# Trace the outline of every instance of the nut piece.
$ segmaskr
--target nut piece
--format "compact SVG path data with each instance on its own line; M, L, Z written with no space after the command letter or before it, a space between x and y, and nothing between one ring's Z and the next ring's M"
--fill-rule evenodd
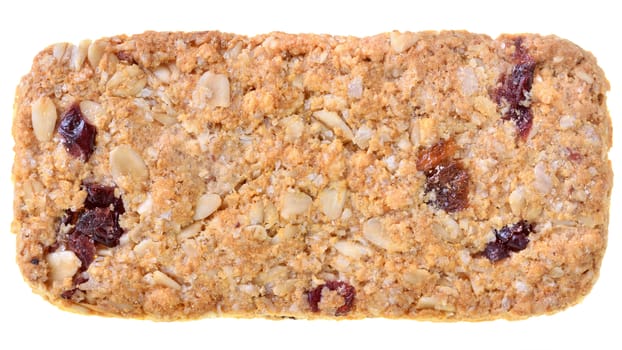
M369 141L370 141L373 135L373 130L368 127L367 125L362 125L356 132L356 134L353 141L359 148L363 149L367 149L369 145Z
M153 282L153 284L168 287L176 290L180 290L181 286L177 282L167 275L163 273L160 271L156 270L151 274L151 278ZM149 280L148 276L146 280Z
M333 131L337 133L337 130L340 130L342 134L347 140L351 141L355 138L350 128L336 112L329 111L325 110L320 110L313 113L313 116L328 127L333 129Z
M287 142L293 143L301 137L303 133L304 129L304 122L298 115L294 115L290 117L283 120L285 127L285 136L284 140Z
M345 183L341 182L332 186L324 189L319 193L318 198L320 210L324 213L329 220L334 220L338 219L341 215L343 208L345 204L346 194Z
M522 210L526 204L525 191L523 186L519 186L509 195L508 199L512 213L517 216L520 216Z
M391 240L384 236L384 230L382 222L377 218L372 218L363 224L363 236L369 241L375 245L379 247L388 250L392 248L392 244Z
M47 255L46 260L50 268L50 278L55 282L63 282L67 278L72 277L78 270L81 266L81 260L71 251L67 250L65 251L61 251L53 252Z
M103 55L105 47L105 43L100 41L96 41L91 43L90 44L87 51L87 58L89 63L94 70L98 65Z
M412 268L406 271L405 271L402 277L405 283L414 288L423 288L428 281L432 278L432 274L428 270L417 268Z
M177 236L177 241L180 242L186 239L189 239L195 237L201 231L202 227L202 223L200 222L196 222L182 229Z
M169 83L171 79L171 73L170 69L166 66L164 65L158 66L160 67L155 68L153 72L156 77L157 78L161 81L165 83Z
M84 100L79 103L80 110L87 121L88 122L93 125L98 125L97 121L104 113L104 109L99 103L88 100Z
M546 171L546 167L543 162L539 162L534 168L534 173L535 177L534 186L540 193L545 194L549 193L553 186L553 182L552 178L548 175Z
M32 105L32 124L35 137L42 142L50 140L53 134L57 119L57 113L56 108L52 100L48 97L44 96L36 100Z
M70 65L71 69L76 71L81 69L83 63L87 56L88 49L91 43L91 40L84 40L79 43L78 47L73 45L71 54Z
M219 195L211 193L212 194L205 194L200 197L197 202L195 212L193 219L196 220L201 220L209 216L213 213L219 208L222 203L222 201Z
M126 176L131 177L133 181L138 182L147 180L148 174L147 167L140 155L129 146L127 145L119 145L110 152L109 159L113 180L118 184L122 176Z
M429 118L418 118L413 121L411 132L411 141L415 147L420 145L428 147L434 144L438 141L439 137L436 119L431 117Z
M134 97L140 93L145 86L147 81L146 75L139 66L135 65L125 66L121 65L119 70L111 77L106 86L107 90L109 90L112 95L119 97Z
M414 33L406 32L408 33L402 33L395 31L390 33L390 39L391 47L396 53L400 53L408 49L414 45L418 40L418 36Z
M257 225L263 223L264 219L264 207L263 202L259 201L252 204L250 210L249 216L249 220L251 225Z
M363 256L367 255L371 255L370 249L360 244L345 240L341 240L334 244L334 248L341 254L350 258L357 259Z
M173 116L171 116L165 113L153 113L150 115L154 118L153 119L159 122L165 126L169 126L173 125L177 123L177 118Z
M230 84L226 75L222 74L216 74L210 71L208 71L201 76L192 95L192 100L194 108L202 109L206 107L214 108L219 107L230 107Z
M292 218L297 215L303 214L307 212L311 206L312 201L311 197L304 193L298 192L292 192L290 193L286 193L283 197L281 211L281 216L286 219Z

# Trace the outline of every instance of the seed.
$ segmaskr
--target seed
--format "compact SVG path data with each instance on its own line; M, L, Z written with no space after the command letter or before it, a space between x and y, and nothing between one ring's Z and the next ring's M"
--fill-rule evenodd
M104 113L104 109L99 103L88 100L82 100L79 105L81 111L83 115L88 122L93 125L97 125L97 121Z
M351 258L356 259L366 255L370 255L371 253L370 249L360 244L348 241L343 240L335 243L334 248L341 254Z
M78 46L73 46L71 55L70 64L71 68L76 71L81 69L83 63L87 56L88 49L91 43L91 40L82 40Z
M105 43L100 41L95 41L90 44L87 51L87 58L89 63L94 70L98 65L103 55L105 47Z
M152 117L157 121L166 126L170 126L175 124L176 122L177 124L177 118L174 117L164 113L152 113Z
M171 288L176 290L180 290L181 286L177 282L167 275L161 272L156 270L151 275L154 284L163 286Z
M208 71L201 76L193 93L192 97L192 101L195 108L202 109L206 107L214 108L219 107L229 107L230 103L230 84L226 75L222 74L216 74L210 71Z
M352 141L354 137L353 133L350 128L336 112L329 111L325 110L320 110L313 113L313 116L328 127L332 129L336 134L338 129L340 132L347 140Z
M304 193L298 192L290 192L292 193L287 193L283 196L281 214L282 218L288 219L298 215L306 213L309 209L311 205L312 201L311 197Z
M209 193L211 194L205 194L200 197L197 202L195 212L193 219L196 220L201 220L209 216L213 213L219 208L222 203L221 197L217 194Z
M50 140L54 131L57 119L57 113L56 108L52 100L48 97L44 96L36 100L32 105L32 124L35 137L42 142Z
M111 150L109 158L112 176L115 182L119 183L121 177L127 176L132 178L132 180L137 182L146 180L148 176L148 169L140 155L129 146L125 145L120 145Z
M370 218L363 226L363 236L369 241L379 247L387 250L391 248L392 244L391 240L384 236L384 231L382 222L377 218Z
M336 185L326 188L319 193L318 198L320 209L326 216L330 220L334 220L338 219L341 215L343 208L345 204L346 194L345 183L341 183Z
M249 220L251 225L257 225L263 223L264 217L264 207L263 202L259 201L254 203L253 203L250 209L249 216Z
M402 33L395 31L390 33L390 41L391 47L396 53L400 53L408 49L414 45L418 41L418 37L413 33Z
M106 86L112 95L119 97L134 97L140 93L145 86L147 81L146 76L142 69L136 65L125 66L121 64L121 68L111 77Z

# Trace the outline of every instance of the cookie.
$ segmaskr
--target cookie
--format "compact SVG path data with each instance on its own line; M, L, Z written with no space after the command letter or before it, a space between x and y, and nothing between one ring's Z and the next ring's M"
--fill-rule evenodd
M376 317L445 320L514 319L559 311L582 300L596 281L606 245L612 175L608 154L611 143L611 121L605 104L608 83L592 54L559 37L527 34L490 37L464 32L387 33L365 38L275 33L251 37L215 32L178 33L148 32L141 34L50 46L35 57L32 69L17 86L12 133L15 139L13 232L17 234L17 261L27 283L53 304L69 310L102 315L160 320L190 319L213 316L321 318L353 318Z

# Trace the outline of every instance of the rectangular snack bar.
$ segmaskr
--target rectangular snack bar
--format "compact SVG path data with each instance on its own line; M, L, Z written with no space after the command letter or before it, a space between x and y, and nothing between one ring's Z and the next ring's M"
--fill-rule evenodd
M180 33L148 32L138 35L54 45L37 54L32 69L17 87L13 131L15 141L13 230L17 235L17 260L26 282L53 304L73 311L124 317L172 320L211 316L325 318L379 317L448 320L513 319L554 312L581 301L597 278L606 245L612 175L608 154L611 143L611 122L605 103L608 84L593 55L556 36L504 35L496 39L465 32L387 33L365 38L275 33L251 37L213 32Z

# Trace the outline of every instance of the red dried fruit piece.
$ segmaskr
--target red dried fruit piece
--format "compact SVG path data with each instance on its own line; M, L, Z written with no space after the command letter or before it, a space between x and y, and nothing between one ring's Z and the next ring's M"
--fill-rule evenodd
M118 215L113 211L108 208L95 208L85 210L78 220L75 229L78 233L91 237L96 243L102 244L108 247L114 247L119 244L119 238L124 233L118 222Z
M81 157L84 161L88 161L89 157L93 153L95 144L96 128L88 123L84 118L78 104L74 103L62 116L58 131L62 138L62 142L67 150L72 156Z
M76 286L85 282L89 279L83 275L84 274L76 273L73 278L72 285ZM72 288L74 289L67 290L61 293L61 297L68 300L72 298L75 293L80 289L76 288Z
M522 234L514 234L506 244L507 248L512 251L517 252L523 250L527 247L529 240L526 235Z
M67 290L61 293L61 298L68 300L71 299L77 290L76 288L72 288L74 289Z
M130 64L135 64L136 62L133 57L131 53L126 51L118 51L116 55L119 60L122 61L126 62Z
M114 191L115 187L91 183L83 184L87 192L87 196L84 203L85 208L89 209L100 208L104 208L109 207L112 203L115 213L119 215L124 213L124 207L121 198L116 198L114 195Z
M311 291L307 293L307 298L312 311L317 313L319 310L319 303L321 299L323 287L325 287L332 291L336 291L344 300L344 304L337 308L334 316L341 316L347 314L352 309L355 296L355 288L346 282L340 281L329 281L324 284L320 285Z
M67 209L64 214L61 221L63 225L67 226L68 225L75 225L82 211L75 211L68 209Z
M434 206L447 212L455 212L464 209L468 206L469 182L469 176L466 170L457 162L447 162L437 166L426 174L425 193L433 192L435 196L431 202Z
M446 160L452 157L455 152L456 148L455 143L451 140L442 140L430 147L424 150L419 153L417 159L416 166L419 171L427 171L431 170L436 167L442 163Z
M567 159L574 162L580 162L583 158L582 154L578 152L571 148L566 148L567 152L568 152Z
M85 271L95 258L96 248L93 239L86 235L84 235L74 229L71 234L68 235L67 240L67 248L76 254L76 255L80 260L82 264L80 270L81 271Z
M516 252L524 250L529 242L528 235L533 232L533 225L524 219L514 224L505 226L499 230L495 230L495 241L488 243L484 251L482 254L492 262L495 262L503 259L509 257L509 251Z
M500 87L494 92L493 97L499 106L506 105L506 111L502 117L503 120L512 120L516 124L518 136L525 140L532 126L533 120L533 116L529 104L530 92L532 87L535 68L536 63L523 46L521 37L515 40L515 48L514 59L516 64L512 69L511 73L502 75L499 79Z
M497 241L488 243L483 253L483 255L487 258L492 262L495 262L509 257L509 253L505 245Z

